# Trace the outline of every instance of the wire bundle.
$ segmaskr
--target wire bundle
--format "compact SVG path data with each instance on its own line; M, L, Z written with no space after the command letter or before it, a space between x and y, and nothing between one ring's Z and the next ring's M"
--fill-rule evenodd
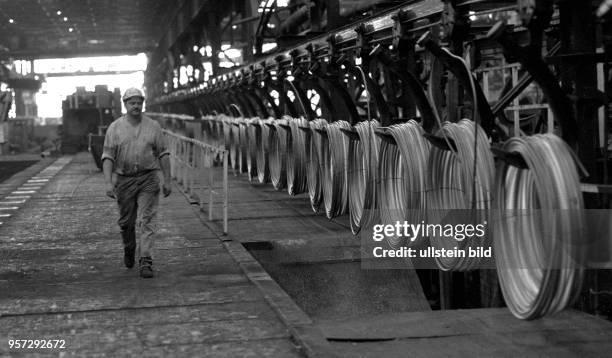
M425 200L427 185L427 175L428 159L431 147L428 141L423 137L424 131L421 125L413 119L407 122L390 126L387 131L393 138L395 143L385 140L381 145L379 163L379 193L380 219L383 224L393 224L397 222L421 223L423 219L422 210L425 206ZM388 237L389 243L393 246L399 245L405 240L397 237ZM417 245L422 241L417 239L406 242L407 246Z
M228 117L220 115L218 118L219 124L222 131L224 146L226 150L230 151L231 147L231 124ZM231 152L230 154L230 160L231 158Z
M503 149L508 152L521 153L529 169L522 169L502 163L496 179L496 204L495 218L500 221L496 228L494 244L497 270L503 294L508 307L515 316L522 319L533 319L560 311L573 302L580 290L583 278L583 270L575 263L581 263L584 258L586 238L581 234L583 223L581 211L584 207L579 178L570 148L563 140L552 134L542 134L529 137L512 138L504 144Z
M323 141L326 140L318 130L322 130L327 126L328 122L320 117L308 123L311 129L311 133L309 145L309 152L308 159L306 163L307 179L307 183L311 206L314 212L318 212L323 199L323 180L324 166L323 168L324 158L322 157L323 151Z
M349 144L347 168L348 176L348 201L350 217L350 223L353 234L357 234L366 223L372 218L373 212L376 208L375 201L375 189L376 185L375 180L378 168L378 157L381 141L379 137L374 134L374 129L380 127L380 123L375 120L359 122L354 127L359 139L349 139ZM364 210L369 210L371 214L367 217L363 216Z
M215 133L217 137L219 145L225 147L224 134L224 125L222 120L218 118L217 118L214 125Z
M210 116L203 116L205 117L201 117L201 137L203 142L206 143L210 143L212 146L214 143L214 138L212 134L212 125L213 123Z
M464 119L456 123L445 122L442 127L437 133L439 136L452 139L456 146L456 150L445 150L435 147L431 149L428 166L430 191L427 202L432 205L428 208L437 210L436 214L444 215L457 209L471 209L475 217L470 219L481 222L487 219L477 215L489 209L491 204L494 172L494 162L484 130L470 120ZM470 247L475 249L483 246L486 238L473 237L459 241L451 237L446 237L442 235L434 235L430 237L432 245L437 248L451 250L455 248L467 251ZM440 269L463 271L472 269L483 259L479 257L471 257L438 257L436 261Z
M234 170L238 169L239 157L239 128L236 122L237 118L228 118L224 123L225 128L224 129L226 148L228 146L231 166Z
M248 167L247 163L248 159L248 148L249 150L248 141L248 136L247 123L248 119L242 118L238 118L239 141L238 142L238 165L239 173L248 173Z
M245 121L246 126L247 142L246 158L247 172L249 181L253 181L254 179L258 177L257 172L257 161L258 147L257 142L258 138L258 134L261 130L259 124L259 118L253 118Z
M269 133L269 165L271 181L276 190L281 190L285 188L287 175L286 174L286 131L281 125L287 125L287 119L280 119L274 121Z
M299 127L308 127L308 121L304 118L289 118L287 120L290 130L287 134L287 154L286 158L287 178L287 190L290 195L296 195L306 192L307 188L307 180L306 167L309 143L309 134Z
M324 159L324 178L323 183L324 201L327 218L332 218L344 214L348 208L348 192L346 160L348 156L348 140L340 128L350 129L351 125L346 121L336 121L327 125L326 129L327 133L327 137L323 144L322 155Z
M219 146L223 145L223 130L222 125L218 118L213 118L207 121L208 125L207 131L207 135L215 146Z
M258 179L260 183L266 183L270 181L269 157L270 129L268 125L273 123L273 119L259 119L259 128L256 134L256 139L255 143L257 147L257 156L256 158Z

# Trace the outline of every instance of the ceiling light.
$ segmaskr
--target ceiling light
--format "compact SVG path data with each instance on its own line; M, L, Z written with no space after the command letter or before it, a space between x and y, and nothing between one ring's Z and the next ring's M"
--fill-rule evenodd
M58 16L62 14L63 13L59 10L58 9L57 14Z
M67 22L68 20L67 16L66 18L65 16L63 19L64 22Z
M9 20L9 24L10 22L11 24L15 22L14 21L11 17Z
M74 30L73 26L72 28L71 26L68 30L69 32L73 32Z

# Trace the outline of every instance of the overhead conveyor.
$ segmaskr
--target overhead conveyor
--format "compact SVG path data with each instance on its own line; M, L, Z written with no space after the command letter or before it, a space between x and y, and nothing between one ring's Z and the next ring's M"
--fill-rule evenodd
M591 116L608 101L607 85L591 88L597 62L609 69L606 55L595 55L596 46L605 53L612 44L604 37L595 37L595 30L608 34L607 18L595 19L595 13L559 1L423 1L410 1L366 19L286 47L203 82L156 95L148 104L162 112L175 112L182 108L203 108L208 116L224 115L221 122L202 116L212 137L216 123L224 125L226 148L248 148L250 178L256 160L260 182L271 180L275 189L294 195L307 191L314 211L323 210L329 219L348 213L353 235L372 225L405 220L443 220L432 215L420 215L418 211L459 209L478 211L477 218L491 220L493 210L509 205L516 209L534 209L530 205L511 204L516 198L501 195L519 182L527 186L529 181L499 179L509 173L530 179L538 169L532 158L514 144L523 138L538 148L554 143L571 149L554 151L555 160L573 164L547 179L569 190L604 188L609 185L607 144L596 144L599 138L608 138L607 107L598 116ZM507 303L517 317L531 319L567 307L580 292L581 270L573 274L573 294L555 300L554 307L524 308L524 298L512 294L518 275L500 280ZM498 280L478 268L479 260L436 260L441 271L462 271L461 282L477 281L495 288ZM610 203L607 195L582 194L585 204L579 208L604 208ZM532 101L526 90L539 92L545 100L532 104L545 111L523 115L522 102ZM583 79L575 70L579 60L588 61L593 67ZM576 27L577 12L587 17L588 27ZM439 288L449 287L448 275L440 273ZM431 245L443 248L449 243L430 236ZM505 71L516 63L521 67L509 76ZM563 175L579 177L581 181L564 182ZM406 241L396 236L392 245L407 245ZM538 203L536 192L521 192ZM245 130L233 135L236 126L245 126ZM232 164L240 166L240 157L232 157ZM463 242L463 248L483 243ZM496 242L498 250L511 249ZM546 282L539 287L550 294ZM514 300L522 302L519 306L511 306ZM491 235L486 239L497 240L499 236ZM526 240L538 241L537 234ZM588 268L588 257L581 265ZM544 304L539 299L529 304ZM490 78L498 78L493 87Z

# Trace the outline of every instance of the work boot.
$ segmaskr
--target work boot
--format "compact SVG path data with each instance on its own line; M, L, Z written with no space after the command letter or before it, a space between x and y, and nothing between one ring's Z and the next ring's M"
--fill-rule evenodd
M140 271L140 276L143 278L152 278L153 276L152 263L152 258L150 257L141 257L139 261Z
M133 245L132 246L128 246L124 247L124 263L127 268L131 268L134 266L135 262L135 252L136 247L137 246Z

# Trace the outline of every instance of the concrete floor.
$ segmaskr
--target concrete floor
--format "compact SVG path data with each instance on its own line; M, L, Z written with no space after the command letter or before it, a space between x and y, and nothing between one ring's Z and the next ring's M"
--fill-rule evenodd
M272 309L257 285L253 283L216 234L206 228L178 190L162 202L159 218L159 232L154 259L155 279L145 280L138 277L136 269L126 269L122 262L122 249L116 224L116 204L104 196L103 176L95 168L88 154L77 156L21 206L0 228L0 356L30 353L67 353L71 355L132 356L213 356L217 357L262 356L290 357L300 355L299 349L290 336L289 328ZM8 339L60 339L66 342L64 350L9 350Z
M230 176L229 236L223 235L219 203L222 192L216 184L214 221L177 188L169 198L162 200L154 264L156 278L146 281L137 276L136 270L123 268L115 202L105 197L103 179L87 152L54 163L47 158L0 185L0 201L7 201L12 192L39 188L0 225L0 357L38 354L86 356L135 356L288 357L294 356L393 357L607 357L612 348L612 323L574 311L531 322L518 321L505 309L430 311L415 273L410 270L363 270L359 263L359 239L352 236L345 216L331 221L312 211L305 195L292 197L269 186L247 182L246 175ZM65 350L8 350L8 339L45 339L65 339ZM50 177L45 185L25 182L31 177ZM49 164L52 170L36 174ZM216 180L220 180L220 169L215 169Z

